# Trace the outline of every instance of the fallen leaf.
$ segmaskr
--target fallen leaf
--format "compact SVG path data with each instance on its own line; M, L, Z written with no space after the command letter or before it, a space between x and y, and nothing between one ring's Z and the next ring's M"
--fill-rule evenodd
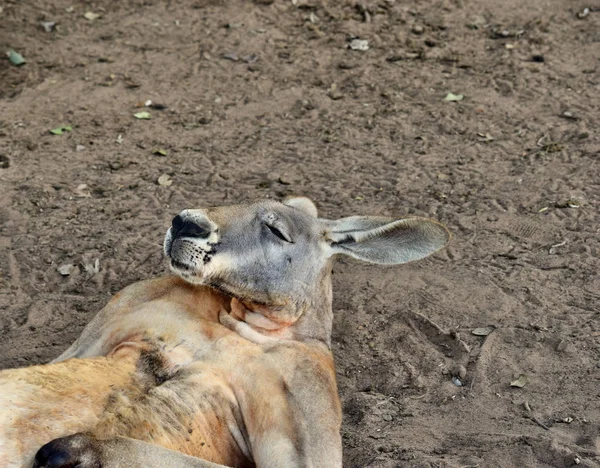
M56 25L56 22L49 21L45 21L40 23L42 27L45 31L49 33L53 31Z
M89 191L89 187L85 184L79 184L73 191L73 192L77 197L82 198L91 198L91 194Z
M8 50L7 55L9 60L13 65L18 66L25 64L26 62L22 55L13 50Z
M487 133L479 133L478 131L477 135L485 142L489 142L494 141L494 137L491 134Z
M96 13L89 11L85 13L84 14L83 16L90 21L93 21L97 19L102 15L97 13Z
M143 119L148 120L152 118L150 113L145 111L144 111L133 114L135 115L133 116L138 119Z
M515 380L511 381L510 386L513 387L521 388L525 386L528 380L527 376L524 374L519 374L517 378Z
M166 150L159 148L155 148L152 150L152 154L162 156L167 156L167 154L168 154Z
M548 251L548 252L550 255L554 255L557 253L557 249L566 245L567 243L567 241L566 240L559 243L552 245L551 246Z
M63 126L57 127L48 131L51 132L49 133L56 135L61 135L65 132L69 132L72 131L72 126L68 125Z
M159 185L168 187L172 185L173 181L169 175L167 174L162 174L158 179L157 181Z
M72 273L75 268L75 265L71 264L66 264L57 268L57 271L63 276L68 276Z
M575 209L580 208L581 204L582 203L578 200L574 199L566 199L568 200L560 201L556 202L555 205L557 208L571 208Z
M456 102L461 101L464 99L464 95L460 94L456 94L449 92L444 99L445 101L452 102Z
M478 336L486 336L493 332L496 328L492 326L488 326L486 327L482 327L476 328L472 330L472 334Z
M94 262L88 262L84 260L82 263L82 267L83 266L85 271L91 275L93 275L99 272L100 270L100 262L99 258L96 258Z
M368 40L358 39L360 38L354 38L349 42L348 46L351 50L360 51L366 51L370 48Z
M559 116L569 120L576 120L580 119L578 117L573 115L573 113L568 111L565 111Z

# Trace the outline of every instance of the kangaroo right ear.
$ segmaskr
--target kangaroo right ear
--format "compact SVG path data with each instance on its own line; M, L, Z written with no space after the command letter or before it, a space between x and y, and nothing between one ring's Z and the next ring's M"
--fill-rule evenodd
M299 209L309 214L314 217L318 217L318 212L316 207L313 201L306 197L300 196L288 196L282 202L284 205Z
M379 217L353 216L335 221L327 221L328 227L327 238L332 254L345 254L364 261L381 264L400 264L424 258L445 246L450 239L450 233L444 226L432 220L421 218L396 219Z

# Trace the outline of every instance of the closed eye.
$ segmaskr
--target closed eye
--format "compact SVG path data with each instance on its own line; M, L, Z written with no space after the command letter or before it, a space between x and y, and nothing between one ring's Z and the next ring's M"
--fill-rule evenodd
M289 243L294 243L284 235L280 230L273 226L269 224L266 224L267 228L277 237L283 241Z

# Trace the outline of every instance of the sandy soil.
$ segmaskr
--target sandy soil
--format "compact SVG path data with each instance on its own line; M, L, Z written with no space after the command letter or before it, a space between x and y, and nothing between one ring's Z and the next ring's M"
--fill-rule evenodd
M312 197L327 218L358 214L417 214L437 218L451 227L455 239L446 251L418 264L386 269L342 260L336 269L334 346L344 418L345 467L600 467L600 157L600 11L595 1L533 0L489 0L267 1L48 0L33 2L6 0L0 3L0 50L16 49L28 62L18 68L3 60L0 70L0 368L46 362L65 349L114 292L135 281L165 273L160 244L171 217L181 209L296 193ZM347 46L353 35L368 40L369 50L351 50ZM509 386L520 373L528 376L524 388ZM53 136L48 130L70 124L73 131ZM70 276L60 276L58 266L74 264ZM458 103L443 100L449 92L465 96ZM57 22L53 32L44 31L41 21ZM133 118L140 111L150 112L151 121ZM157 184L162 174L170 176L171 186ZM473 335L473 330L489 326L487 336ZM140 108L149 99L160 108ZM93 20L84 18L86 11L101 15Z

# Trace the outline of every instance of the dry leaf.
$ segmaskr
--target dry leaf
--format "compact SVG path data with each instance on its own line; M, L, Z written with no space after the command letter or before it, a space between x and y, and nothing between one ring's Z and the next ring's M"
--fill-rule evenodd
M91 198L91 194L89 191L89 187L85 184L79 184L76 189L73 190L73 192L77 197L84 198Z
M524 374L519 374L515 380L511 381L510 386L513 387L521 388L525 386L528 380L527 376Z
M40 23L42 27L45 31L49 33L53 31L56 25L56 22L46 21L48 22L42 22Z
M449 92L444 99L445 101L454 102L461 101L464 99L464 95L460 94L456 94Z
M351 50L360 51L366 51L370 48L368 40L358 39L360 38L354 38L349 42L348 46Z
M85 271L91 275L93 275L99 272L100 270L100 261L98 257L93 263L88 262L84 261L83 260L82 265Z
M496 328L492 326L486 326L488 327L484 327L476 328L472 330L472 334L478 336L486 336L493 332Z
M101 15L97 13L94 13L90 11L89 11L85 13L84 14L83 16L90 21L93 21L99 18Z
M167 174L162 174L158 179L157 181L159 185L168 187L172 185L173 181L169 175Z
M72 131L72 126L70 125L65 125L63 126L57 127L53 129L49 130L50 133L56 135L62 135L63 133Z
M7 55L9 60L13 65L18 66L25 64L26 62L22 55L13 50L7 51Z

